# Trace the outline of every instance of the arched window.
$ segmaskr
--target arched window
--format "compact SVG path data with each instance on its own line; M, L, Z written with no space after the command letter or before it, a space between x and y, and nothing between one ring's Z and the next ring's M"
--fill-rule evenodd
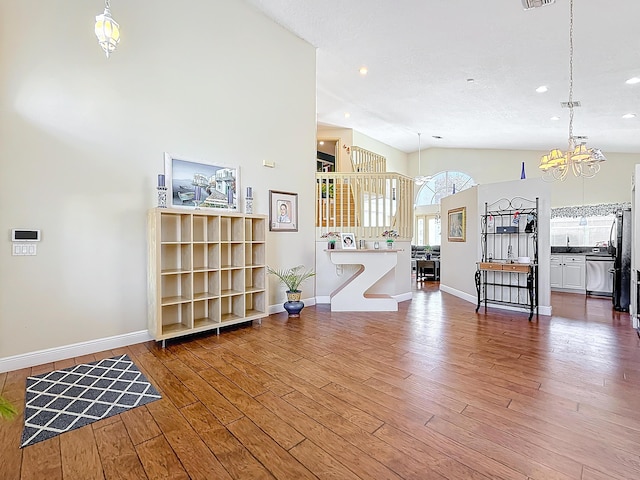
M415 204L416 206L425 205L439 205L442 198L475 185L473 178L463 172L451 171L444 171L435 175L422 186L417 195Z

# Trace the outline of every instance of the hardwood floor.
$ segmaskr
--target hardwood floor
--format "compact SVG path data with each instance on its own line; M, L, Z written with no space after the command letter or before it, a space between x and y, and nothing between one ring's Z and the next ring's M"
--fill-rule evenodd
M595 480L640 478L640 342L626 315L612 311L610 301L569 294L553 294L554 315L527 322L527 314L494 310L475 315L474 305L439 291L437 283L426 282L397 313L331 313L328 306L306 307L300 319L288 319L285 313L222 333L170 343L164 351L152 342L0 375L0 391L22 408L26 376L127 352L162 393L163 399L23 449L18 449L22 421L0 422L0 479L312 479L486 479Z

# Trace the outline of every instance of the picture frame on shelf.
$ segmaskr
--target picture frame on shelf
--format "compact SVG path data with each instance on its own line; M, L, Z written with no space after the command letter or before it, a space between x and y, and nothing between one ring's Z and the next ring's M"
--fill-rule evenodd
M466 242L466 207L459 207L459 208L448 210L448 218L447 235L448 241L455 242Z
M168 189L167 201L168 207L177 208L187 207L195 208L197 203L200 208L213 209L227 211L240 211L239 204L240 180L239 167L225 164L190 160L184 157L165 152L165 176ZM200 187L200 200L196 201L196 187Z
M356 245L355 236L353 233L341 233L341 239L342 249L357 249Z
M298 193L269 190L269 227L270 231L294 232L298 231Z

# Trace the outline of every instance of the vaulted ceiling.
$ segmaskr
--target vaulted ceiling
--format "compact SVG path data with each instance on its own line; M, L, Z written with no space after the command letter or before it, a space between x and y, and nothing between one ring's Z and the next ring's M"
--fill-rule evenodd
M525 11L520 0L245 0L274 20L317 48L317 111L319 124L351 128L406 152L417 151L417 133L422 132L422 147L523 149L544 150L566 146L568 135L569 110L559 104L568 100L569 80L569 0L558 0L553 4ZM574 97L582 106L575 109L574 134L588 137L588 145L609 152L640 152L640 84L630 85L624 82L632 77L640 77L640 0L574 0ZM549 89L546 93L537 93L536 88L543 85ZM637 113L639 117L624 119L623 114ZM367 76L360 75L359 68L368 68Z

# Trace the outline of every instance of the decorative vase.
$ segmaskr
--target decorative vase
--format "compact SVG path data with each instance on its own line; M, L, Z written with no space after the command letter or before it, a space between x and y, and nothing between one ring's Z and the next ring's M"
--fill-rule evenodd
M290 317L300 317L300 312L304 307L304 302L300 301L301 295L301 291L287 291L287 297L288 301L283 304L285 309L288 313Z
M253 214L253 196L252 187L247 187L246 189L245 202L245 213L248 214Z
M336 244L335 240L333 240L328 242L328 249L335 249L335 242Z
M393 240L387 240L387 247L388 249L392 249L393 247L393 242L394 244Z
M160 208L167 208L167 187L165 186L158 186L157 189L157 206Z

